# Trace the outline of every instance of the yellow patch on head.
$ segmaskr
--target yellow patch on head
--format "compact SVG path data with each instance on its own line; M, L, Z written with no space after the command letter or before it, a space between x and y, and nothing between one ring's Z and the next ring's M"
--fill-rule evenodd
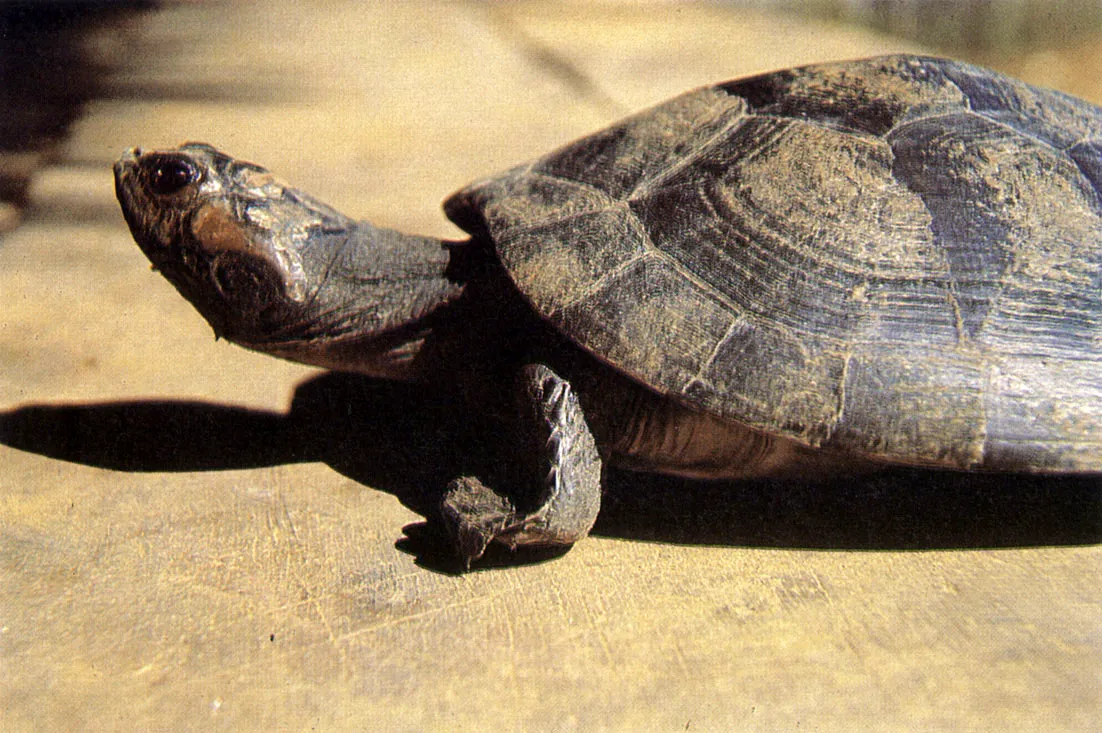
M210 203L203 206L194 216L192 222L192 233L208 252L236 251L252 253L255 249L242 222L234 216L224 205L217 203Z

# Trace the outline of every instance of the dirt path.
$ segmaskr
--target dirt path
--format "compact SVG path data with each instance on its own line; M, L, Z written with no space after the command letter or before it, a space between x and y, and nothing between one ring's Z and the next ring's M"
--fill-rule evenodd
M414 496L448 452L446 405L250 354L212 339L208 328L133 247L113 199L109 164L124 148L205 140L265 165L346 212L409 231L453 236L438 203L456 188L694 85L799 63L908 49L904 43L850 28L693 4L253 3L176 5L132 18L120 46L105 42L98 52L126 56L30 190L26 222L0 242L0 406L0 712L1 729L730 730L1088 730L1098 717L1102 668L1100 498L1093 481L1015 482L892 474L827 495L810 486L765 495L751 487L696 487L619 476L596 536L555 560L455 576L421 529ZM382 414L395 425L383 436L364 432Z

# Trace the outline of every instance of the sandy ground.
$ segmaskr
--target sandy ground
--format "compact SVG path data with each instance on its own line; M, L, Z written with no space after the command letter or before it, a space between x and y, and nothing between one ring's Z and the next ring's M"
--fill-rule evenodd
M463 449L464 414L426 395L286 364L213 341L206 325L148 265L129 238L113 197L109 164L124 148L204 140L264 164L346 212L409 231L454 237L437 205L450 191L694 85L805 62L909 49L903 41L790 17L678 4L257 3L187 4L133 18L97 50L123 63L110 94L88 106L55 164L36 176L25 223L0 242L0 407L0 729L13 730L639 730L1091 730L1102 708L1102 505L1097 481L945 476L900 472L835 486L715 485L617 475L595 535L561 557L495 555L478 571L462 575L424 523L424 496ZM1032 58L1012 69L1043 83L1060 83L1059 65ZM1097 54L1085 54L1085 79L1102 79Z

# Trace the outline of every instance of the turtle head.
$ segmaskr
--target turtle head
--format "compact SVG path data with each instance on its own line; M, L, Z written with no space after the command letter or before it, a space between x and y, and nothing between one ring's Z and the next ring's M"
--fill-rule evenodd
M346 232L351 224L345 216L285 185L259 166L235 159L204 143L187 143L175 149L158 151L129 150L114 166L117 197L134 238L151 262L203 315L218 335L234 340L250 340L287 325L288 318L310 298L319 283L306 259L309 241L320 232Z
M440 306L456 298L462 289L446 273L450 261L447 249L440 240L410 236L352 220L306 194L282 183L261 167L231 157L204 143L187 143L175 149L146 152L136 148L124 154L114 167L117 196L134 239L150 261L208 321L217 335L249 348L297 361L338 369L405 378L418 369L418 355L431 326L425 320Z

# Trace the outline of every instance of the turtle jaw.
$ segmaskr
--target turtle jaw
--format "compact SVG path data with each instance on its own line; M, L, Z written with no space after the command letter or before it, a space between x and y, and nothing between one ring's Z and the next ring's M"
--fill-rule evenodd
M143 188L138 164L143 152L137 147L129 150L115 163L113 168L116 196L131 233L139 247L151 261L155 269L161 270L164 253L174 238L174 232L178 227L178 223L166 207L153 205Z
M154 266L196 308L217 334L246 348L308 364L403 379L416 378L422 367L421 353L439 319L436 312L459 297L464 287L448 275L451 256L441 240L406 235L352 220L306 194L283 184L259 166L233 159L209 146L193 143L168 151L129 150L115 165L116 193L135 240Z

